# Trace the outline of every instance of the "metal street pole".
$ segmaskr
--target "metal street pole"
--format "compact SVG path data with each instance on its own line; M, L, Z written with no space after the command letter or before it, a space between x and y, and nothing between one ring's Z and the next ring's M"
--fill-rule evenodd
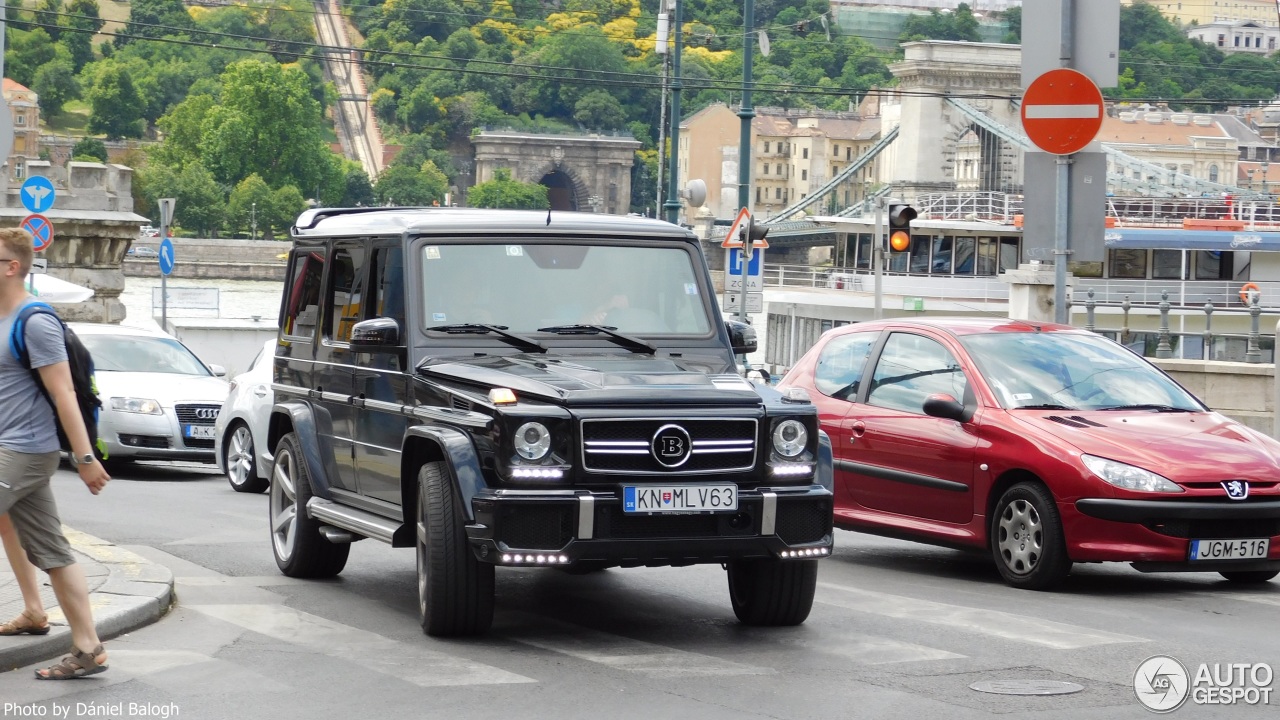
M672 66L669 145L670 143L668 196L663 206L666 211L666 221L678 225L680 205L678 185L678 158L681 115L680 106L681 92L682 18L683 0L674 0L674 22Z
M884 223L883 213L884 209L884 198L877 198L875 202L875 232L872 244L873 251L874 281L874 303L873 318L878 320L883 318L883 296L882 283L884 259L884 241L883 237Z
M738 114L741 119L739 165L739 189L738 196L740 208L752 209L750 191L752 175L752 120L755 115L752 99L754 26L754 0L744 0L743 82L742 87L742 98Z
M1071 252L1069 246L1070 170L1072 157L1068 155L1057 157L1055 232L1054 252L1055 268L1054 291L1054 319L1056 323L1065 324L1070 321L1066 301L1066 284L1067 262ZM1071 67L1072 63L1074 0L1061 0L1061 30L1060 63L1061 67Z

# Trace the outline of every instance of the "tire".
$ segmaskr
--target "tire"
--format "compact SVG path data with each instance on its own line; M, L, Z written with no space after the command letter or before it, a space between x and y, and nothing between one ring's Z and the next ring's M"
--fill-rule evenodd
M351 545L330 543L320 532L320 523L308 515L305 508L312 495L309 476L301 449L295 434L291 432L282 437L276 447L269 498L270 526L273 553L278 567L284 575L296 578L326 578L338 575L345 568Z
M234 491L242 493L260 493L266 490L270 480L258 477L257 462L252 434L248 426L242 422L236 421L229 429L223 443L223 461L228 481Z
M1010 487L997 502L990 525L990 546L997 568L1007 584L1016 588L1032 590L1048 590L1059 584L1069 573L1072 563L1066 552L1066 544L1059 513L1053 497L1043 485L1033 482L1023 482Z
M1240 584L1260 584L1268 582L1280 574L1280 571L1224 571L1219 574L1230 582Z
M494 608L495 567L476 559L467 542L464 528L462 503L441 461L422 465L418 477L416 545L420 621L425 634L437 637L471 636L484 634L491 626Z
M751 626L792 626L802 624L810 613L815 595L818 570L818 560L789 561L771 560L732 561L728 565L728 583L733 610L741 623Z

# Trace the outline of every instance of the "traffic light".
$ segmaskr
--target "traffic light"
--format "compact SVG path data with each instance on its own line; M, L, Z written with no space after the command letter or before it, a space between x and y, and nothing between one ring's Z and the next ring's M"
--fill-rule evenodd
M908 204L889 204L889 244L892 250L900 252L905 251L909 248L911 241L911 231L910 222L917 217L917 211Z
M739 237L742 242L744 260L750 260L753 253L753 246L757 244L766 237L769 231L769 227L762 225L757 225L754 219L754 215L748 215L746 221L739 226Z

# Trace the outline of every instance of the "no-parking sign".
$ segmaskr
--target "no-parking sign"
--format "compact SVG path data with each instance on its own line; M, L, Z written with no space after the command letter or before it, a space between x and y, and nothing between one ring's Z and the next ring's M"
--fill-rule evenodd
M33 237L33 251L40 252L45 250L53 243L54 233L51 221L45 216L38 214L32 214L23 219L20 225L21 228L30 232Z

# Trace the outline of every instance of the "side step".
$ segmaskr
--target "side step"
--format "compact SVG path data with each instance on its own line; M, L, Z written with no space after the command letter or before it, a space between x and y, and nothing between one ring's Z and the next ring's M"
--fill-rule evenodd
M348 531L362 537L367 537L391 544L402 523L358 509L313 496L307 504L307 510L310 516L328 525ZM345 532L322 528L322 532L332 542L350 542L356 538L344 538Z

